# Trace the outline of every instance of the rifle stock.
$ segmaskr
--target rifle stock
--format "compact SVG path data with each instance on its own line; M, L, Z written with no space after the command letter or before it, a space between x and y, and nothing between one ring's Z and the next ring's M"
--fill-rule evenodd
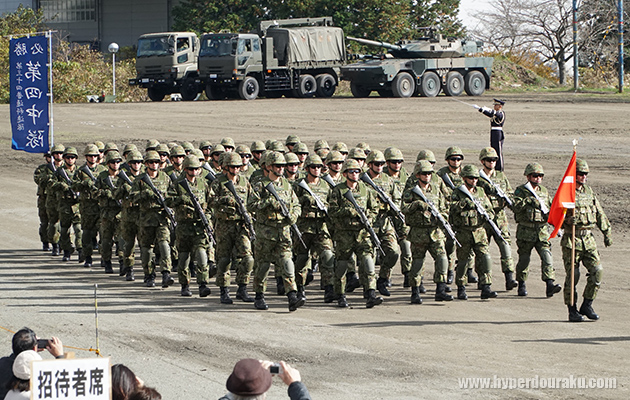
M300 180L298 184L298 186L302 188L308 192L315 201L318 208L326 214L328 213L328 211L326 207L320 198L312 191L308 185L304 180Z
M170 222L170 227L172 231L176 225L175 218L173 212L166 204L163 195L159 191L154 185L148 175L144 174L141 179L141 180L147 184L157 197L158 201L160 205L165 211Z
M364 226L368 232L374 245L384 258L385 254L380 241L369 221L364 211L358 204L355 199L350 190L347 190L344 194L344 196L353 206L359 215L361 221Z
M476 208L478 213L483 217L490 226L496 238L500 239L507 244L506 240L502 235L500 230L494 221L492 220L487 212L484 208L466 187L465 185L461 185L458 189L468 197L474 204Z
M198 215L202 222L205 231L208 236L209 240L216 246L216 241L214 236L214 232L210 225L208 220L202 207L198 199L193 192L187 179L186 178L179 180L180 184L191 198L195 209Z
M487 175L483 169L480 169L479 172L481 178L485 180L492 186L493 186L498 196L504 199L509 207L512 208L513 204L512 200L508 197L506 193L502 190L498 184L492 181L490 177Z
M395 212L397 216L404 224L405 222L405 218L400 209L392 200L382 189L382 188L375 184L375 183L370 177L367 172L363 174L359 178L373 188L377 193L379 198L390 207L391 210Z

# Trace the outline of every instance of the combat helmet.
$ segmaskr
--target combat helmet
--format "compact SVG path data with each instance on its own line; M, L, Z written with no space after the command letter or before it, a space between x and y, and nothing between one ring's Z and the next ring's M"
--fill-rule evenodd
M146 152L144 159L145 162L152 161L160 161L160 158L158 152L154 150L151 150Z
M315 154L312 155L310 155L306 158L304 163L306 167L308 167L312 165L318 165L323 166L323 163L322 158Z
M182 146L187 154L188 154L194 150L195 149L191 142L187 142L187 141L182 143Z
M200 149L193 149L189 155L193 155L202 162L205 162L205 157L203 153Z
M262 154L258 165L263 166L267 165L267 161L269 157L269 156L273 154L273 151L269 150L265 150Z
M544 171L542 165L536 162L527 165L524 171L524 175L527 176L535 173L544 175Z
M170 152L170 157L173 157L186 156L186 153L184 149L181 145L177 145L173 147Z
M589 167L586 161L582 159L576 159L576 172L579 172L588 174L589 172Z
M300 162L299 158L298 157L295 153L291 152L289 152L284 155L286 163L289 164L299 164Z
M123 151L123 155L127 155L130 152L135 150L137 151L138 149L136 145L134 144L126 144Z
M241 157L238 153L234 152L230 152L228 153L224 153L222 166L226 167L230 166L235 167L241 167L243 166L243 162Z
M122 161L122 158L120 154L117 150L111 150L106 154L105 159L106 163L108 163L115 160Z
M114 150L119 151L118 147L115 143L111 142L109 142L105 145L104 149L104 153L106 154L110 151Z
M159 141L158 141L154 139L148 139L145 147L145 151L154 150L160 144Z
M339 151L333 150L334 151L330 151L326 157L325 162L326 164L330 164L332 162L343 162L346 160L343 156Z
M199 149L202 150L209 148L212 148L212 143L210 141L206 140L204 141L202 141L199 146Z
M326 149L330 150L330 146L329 146L327 141L323 139L322 139L315 141L314 150L315 152L319 151L321 149Z
M468 164L463 167L461 171L461 176L465 178L465 177L474 178L479 178L479 171L475 166Z
M341 172L344 173L348 170L351 169L356 169L361 170L361 166L360 166L358 161L353 159L348 159L344 161Z
M397 148L392 147L387 149L385 155L385 159L388 161L395 161L397 160L404 161L404 158L402 152Z
M366 155L370 153L371 151L371 149L368 143L364 142L360 142L355 146L363 150L366 154Z
M281 141L273 141L271 144L270 150L277 152L284 153L286 152L285 146L283 145Z
M445 155L445 160L448 160L449 157L458 155L462 157L462 160L464 157L463 152L460 147L454 146L447 148Z
M267 165L286 165L287 163L285 157L282 153L275 151L268 155L267 160Z
M414 167L413 174L414 176L420 173L425 173L429 172L434 173L433 166L428 160L420 160L420 161L416 163Z
M261 141L255 141L251 144L250 148L252 152L257 151L265 151L266 149L265 144Z
M381 162L385 163L386 161L384 154L380 151L376 150L371 152L370 153L367 157L366 162L368 164L374 162Z
M290 145L294 145L301 142L300 138L296 135L290 135L286 138L285 145L289 146Z
M356 147L349 150L348 158L354 159L356 160L360 159L364 160L368 157L367 156L363 149Z
M170 151L167 144L161 143L155 149L158 153L158 154L162 153L166 153L168 157L170 155Z
M65 147L63 144L57 144L53 146L50 152L51 154L58 153L64 153Z
M219 144L215 146L212 149L210 154L213 155L219 153L224 153L225 151L225 149L223 145Z
M84 151L84 156L93 155L99 156L100 154L98 147L94 144L90 144L88 145L87 145Z
M95 141L94 143L97 147L99 151L99 152L104 151L105 148L105 144L101 141Z
M137 150L131 150L126 156L126 162L128 163L133 161L137 161L142 162L143 160L142 154Z
M427 160L431 163L436 163L436 159L434 154L431 150L425 149L426 150L421 150L418 154L416 160L416 162L423 160Z
M194 168L201 168L201 163L198 157L192 154L188 154L185 158L182 164L183 169Z
M322 160L325 160L328 155L330 152L331 151L327 148L321 148L316 151L316 154L322 158Z
M236 153L242 156L243 155L247 155L251 156L252 154L249 147L245 145L240 145L236 147L235 152Z
M76 157L78 157L78 153L76 148L72 146L70 146L65 148L63 153L63 157L65 157L68 155L72 155Z
M342 142L336 142L332 149L340 152L341 153L347 153L349 152L348 148L346 144Z
M220 143L224 148L226 147L230 147L234 148L235 147L235 143L233 139L230 137L225 137L223 138L222 138Z
M302 153L305 154L309 154L308 146L305 143L299 142L297 143L296 143L292 151L296 154Z
M479 156L479 160L482 161L487 158L498 158L498 155L495 149L491 147L484 147L480 152Z

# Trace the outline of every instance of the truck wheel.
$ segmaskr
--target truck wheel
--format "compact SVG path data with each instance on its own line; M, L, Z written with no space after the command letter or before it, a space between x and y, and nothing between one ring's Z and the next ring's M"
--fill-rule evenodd
M463 76L458 71L452 71L447 74L446 79L446 83L444 87L444 93L448 96L460 96L464 90L464 81Z
M415 90L415 85L414 81L412 77L409 73L405 72L400 72L394 79L392 83L392 90L394 97L402 98L406 98L410 97L414 94Z
M253 100L258 97L259 89L259 83L254 77L248 76L239 84L238 92L240 97L245 100Z
M430 71L423 74L422 79L419 90L421 97L434 97L438 95L440 91L441 87L441 83L439 78L436 73Z
M152 101L157 102L162 101L166 94L164 91L158 88L154 87L150 87L147 91L148 96Z
M466 74L465 79L465 89L466 93L470 96L478 96L482 95L485 91L486 85L486 80L484 76L481 72L477 71L471 71Z
M299 77L299 85L296 91L296 97L305 98L312 97L316 93L317 89L317 84L315 78L311 75L306 74Z
M337 84L334 77L330 74L321 74L316 77L316 96L318 97L327 98L332 97L336 89Z
M208 84L209 85L206 85L205 91L206 95L209 100L221 100L226 98L227 96L227 89L219 86L216 86Z
M186 79L182 84L180 91L182 98L182 100L187 101L192 101L198 99L199 93L197 90L197 86L195 83L194 79Z
M365 86L358 84L354 82L351 82L351 92L355 98L365 98L370 96L371 90L367 89Z

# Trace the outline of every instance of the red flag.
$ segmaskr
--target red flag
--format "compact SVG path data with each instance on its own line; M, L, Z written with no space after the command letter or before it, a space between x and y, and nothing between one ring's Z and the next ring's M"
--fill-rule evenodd
M554 230L548 239L554 238L557 234L563 223L567 209L575 209L576 187L576 152L574 151L573 155L553 200L548 217L548 223L554 226Z

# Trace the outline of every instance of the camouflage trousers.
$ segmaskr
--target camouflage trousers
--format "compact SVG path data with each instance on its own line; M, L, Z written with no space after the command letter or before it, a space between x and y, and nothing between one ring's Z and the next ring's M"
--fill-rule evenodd
M516 279L523 282L527 280L529 272L529 267L531 256L531 251L535 248L541 259L541 278L544 282L549 279L555 280L555 271L553 265L553 260L551 250L551 244L548 240L549 233L546 225L539 227L531 227L520 224L517 227L517 233L516 235L519 258L516 267Z
M136 237L137 239L139 229L136 217L123 213L121 217L121 221L119 226L121 234L121 240L123 244L123 263L125 270L129 268L133 268L135 261L135 255L134 257L136 242Z
M297 285L304 285L307 277L310 258L310 254L319 256L319 263L321 274L321 279L324 286L333 284L334 264L333 244L331 238L328 233L323 230L318 233L303 233L303 239L307 247L305 248L299 240L294 242L293 249L295 256L295 264Z
M60 206L59 210L60 228L60 248L65 251L73 251L73 249L81 249L82 245L82 236L81 217L80 217L78 204L71 205L65 204ZM74 248L71 241L71 227L74 232L75 239L74 242Z
M494 219L500 229L501 235L506 241L496 238L491 227L487 223L485 227L489 244L493 239L499 248L501 260L501 269L503 273L514 272L514 264L511 251L511 241L509 228L507 224L500 224ZM469 257L469 263L467 267L469 268L474 264L475 271L479 274L478 265L475 261L474 254L471 253Z
M491 268L492 264L489 251L487 234L483 226L472 229L468 228L464 229L458 229L455 236L462 246L457 248L456 253L457 253L456 282L457 286L465 286L467 283L467 275L468 257L471 252L473 252L479 264L479 283L482 285L490 285L492 282L492 272Z
M428 250L434 261L434 267L433 282L438 283L447 282L448 260L446 255L444 235L441 232L438 227L428 227L426 228L413 228L410 235L412 259L411 271L409 273L409 280L411 288L420 286L424 272L424 261Z
M60 237L60 221L58 208L55 204L54 206L47 206L46 208L48 224L47 229L47 238L51 244L55 244L59 243Z
M177 271L179 284L188 285L191 279L190 263L192 257L195 261L196 282L200 285L206 285L209 280L209 272L207 254L207 249L209 241L201 221L187 221L183 222L179 222L175 231L176 243L179 253Z
M383 221L375 223L375 227L374 228L381 242L381 246L385 254L380 261L379 278L390 280L391 275L391 271L397 262L401 254L401 250L398 244L398 239L396 235L396 231L393 226L389 218L385 218ZM362 272L366 272L364 268Z
M333 285L336 294L345 294L346 274L349 268L353 254L356 255L357 261L360 267L360 273L364 278L362 283L365 290L376 289L376 278L371 237L365 228L360 230L336 230L334 236L336 259L335 273L333 279Z
M595 300L602 281L603 270L600 262L600 258L592 232L583 231L579 233L581 236L576 235L575 242L574 286L577 286L580 278L580 271L579 266L581 262L587 271L587 276L586 285L583 292L583 298L589 300ZM564 301L566 305L570 305L571 295L571 268L572 250L571 233L565 233L561 241L563 260L566 273L564 288ZM577 297L577 290L574 289L574 296Z
M410 227L406 225L398 218L394 218L393 222L398 238L398 242L400 249L400 257L401 273L404 275L410 272L412 265L412 253L411 246L410 242L407 237L410 231Z
M38 196L37 204L39 221L40 221L39 230L40 241L43 243L50 243L51 241L48 236L48 226L49 222L48 215L46 208L46 197L46 195Z
M82 243L83 253L85 257L92 257L94 245L99 230L100 220L100 209L97 203L90 202L86 204L81 203L80 207L81 219L81 224L83 232Z
M217 264L216 285L220 287L226 287L230 285L231 275L230 268L233 259L236 265L236 283L240 285L249 283L251 273L254 266L254 260L248 231L241 221L233 220L217 220L215 226L217 231L222 233L216 237L217 242L215 254L217 259Z
M100 230L101 246L99 247L99 251L104 261L112 261L112 251L115 242L117 244L116 248L120 259L123 260L123 252L124 244L121 246L120 223L120 219L119 215L112 217L104 217L100 219Z
M266 291L267 279L271 264L275 264L280 270L280 275L282 276L285 292L297 291L297 286L295 280L295 267L292 258L292 244L290 234L290 226L271 227L260 224L256 224L256 234L257 238L254 244L254 253L255 259L253 289L257 293L263 293Z
M160 264L161 272L170 272L172 268L172 262L170 252L170 231L168 225L161 225L157 226L141 226L139 232L138 238L140 245L142 264L145 275L153 274L155 269L153 249L157 244L161 256L160 259Z

